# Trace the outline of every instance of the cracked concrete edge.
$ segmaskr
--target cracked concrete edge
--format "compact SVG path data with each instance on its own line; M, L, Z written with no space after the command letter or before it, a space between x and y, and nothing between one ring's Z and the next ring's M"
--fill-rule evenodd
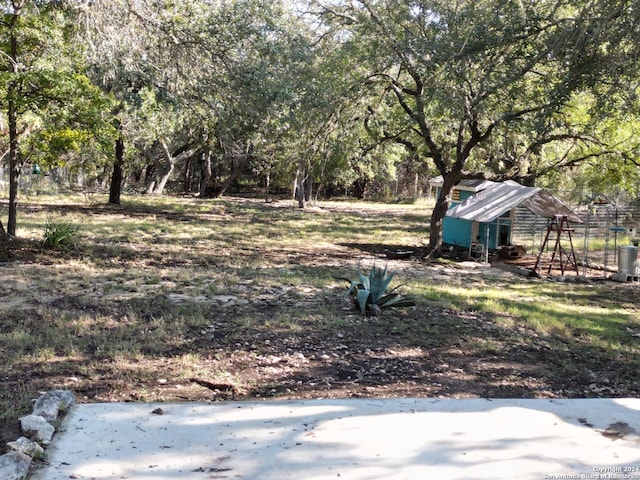
M53 390L42 394L35 400L32 413L21 418L21 424L24 436L7 444L10 451L0 457L0 478L7 480L22 480L27 478L34 458L41 458L46 455L45 447L50 443L53 435L59 426L59 417L61 413L66 413L75 403L75 394L68 390ZM33 423L26 419L40 421L44 427L44 434L28 426ZM28 440L35 437L34 441Z

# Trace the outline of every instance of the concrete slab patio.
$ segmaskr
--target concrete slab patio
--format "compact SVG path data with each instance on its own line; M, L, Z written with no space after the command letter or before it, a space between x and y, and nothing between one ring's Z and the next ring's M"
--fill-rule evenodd
M345 479L362 480L385 479L510 479L537 480L559 478L640 479L640 399L527 400L445 399L325 399L327 400L201 403L169 403L79 404L70 410L47 452L47 465L34 471L31 478L35 480L106 479L163 480L174 479L226 479L295 480Z

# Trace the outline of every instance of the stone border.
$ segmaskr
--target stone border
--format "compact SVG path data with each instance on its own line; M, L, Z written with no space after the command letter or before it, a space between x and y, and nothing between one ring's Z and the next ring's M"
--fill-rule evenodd
M13 442L6 443L11 451L0 457L0 479L7 480L22 480L27 477L33 459L42 459L45 455L45 447L49 445L59 423L58 418L60 413L67 412L69 408L75 404L75 395L70 390L54 390L43 394L36 400L31 414L20 418L21 426L24 436Z

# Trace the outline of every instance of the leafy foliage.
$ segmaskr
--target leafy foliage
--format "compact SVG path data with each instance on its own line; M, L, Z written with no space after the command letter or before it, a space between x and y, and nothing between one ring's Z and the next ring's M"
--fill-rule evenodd
M558 184L558 177L569 168L586 188L601 191L613 186L634 194L638 189L638 87L640 8L627 0L570 0L566 2L491 2L483 0L360 0L352 3L339 0L251 0L93 1L27 0L7 2L0 28L0 108L6 120L0 122L0 148L13 176L7 232L15 236L17 178L22 165L31 163L80 171L92 186L105 187L111 174L111 185L161 194L164 188L221 195L230 187L245 185L280 191L293 187L310 199L313 190L329 195L348 193L359 197L396 192L404 174L400 167L407 164L416 183L439 173L447 179L430 224L431 246L438 247L449 191L461 178L478 174L530 184Z
M387 274L387 266L383 269L374 265L368 275L359 272L358 278L352 281L344 279L351 282L348 291L346 295L351 297L355 304L364 315L369 311L380 317L382 309L392 307L406 307L415 305L415 301L409 297L404 297L394 291L400 287L400 285L388 291L389 286L394 277L393 273Z
M23 165L36 162L48 166L66 165L71 158L79 158L85 145L93 145L110 135L110 128L103 118L110 101L84 75L84 62L78 45L70 41L69 35L76 27L72 11L66 1L34 1L4 2L3 15L0 25L0 108L2 115L0 126L2 157L11 173L9 179L9 202L7 232L10 236L16 236L18 179Z
M76 243L79 227L68 222L60 221L55 221L48 218L44 231L43 245L48 248L58 249L72 246Z
M453 186L465 177L482 172L500 178L515 178L531 185L543 174L584 162L606 150L629 149L622 143L603 148L593 134L597 114L606 115L624 108L630 100L614 93L626 90L637 92L637 50L631 46L638 34L639 9L625 1L573 0L560 4L549 2L494 2L471 0L456 2L437 0L410 2L402 0L362 0L358 2L328 1L319 6L331 31L342 39L354 63L363 71L362 85L365 95L379 100L368 105L365 115L369 133L378 141L399 143L415 156L431 163L445 180L431 219L429 252L440 249L442 224ZM587 117L573 114L580 97L593 94L595 101ZM586 156L584 149L593 145L599 148Z

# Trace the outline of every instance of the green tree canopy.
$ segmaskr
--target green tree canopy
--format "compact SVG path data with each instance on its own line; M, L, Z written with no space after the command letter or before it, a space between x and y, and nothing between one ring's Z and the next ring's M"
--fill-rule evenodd
M509 168L513 175L529 176L530 157L541 153L543 146L572 139L587 142L592 135L583 124L572 122L567 110L576 95L584 92L593 93L597 99L595 110L606 111L620 104L610 100L630 87L626 80L635 81L638 63L638 49L635 42L640 32L640 7L636 2L592 0L521 2L422 0L359 0L352 3L315 1L319 14L333 26L333 31L354 54L353 62L368 71L361 84L379 95L378 103L370 106L370 124L378 123L385 139L399 142L432 161L445 180L432 217L430 249L437 252L442 241L441 228L453 187L465 176L489 171L487 151L494 150L493 166L505 173ZM515 156L506 146L510 142L524 148L526 155Z
M18 182L20 170L24 163L33 160L44 160L54 164L53 153L57 156L77 148L78 141L104 129L100 109L104 100L84 75L83 66L69 38L74 27L72 12L67 8L74 4L61 1L10 0L1 3L2 15L0 23L0 106L6 117L8 148L5 158L10 173L9 198L9 210L6 233L11 236L16 235Z

